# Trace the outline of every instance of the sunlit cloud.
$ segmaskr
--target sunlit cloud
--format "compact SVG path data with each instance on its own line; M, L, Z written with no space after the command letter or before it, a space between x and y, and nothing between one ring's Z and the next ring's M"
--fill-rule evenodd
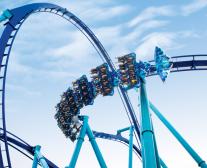
M188 4L183 6L182 8L181 6L181 11L184 16L187 16L193 13L198 12L198 11L203 9L203 8L207 7L207 0L193 0L192 2Z
M159 7L149 7L145 9L137 16L131 20L128 24L129 27L132 27L137 25L144 21L148 20L153 19L160 16L173 16L175 13L172 7L170 6L161 6Z
M171 50L175 50L180 49L185 47L185 44L179 43L180 39L187 38L198 37L196 33L191 31L190 31L186 30L188 31L174 32L157 32L151 33L144 37L141 42L139 46L137 47L136 52L141 58L146 60L153 59L155 46L158 46L163 48L167 51Z

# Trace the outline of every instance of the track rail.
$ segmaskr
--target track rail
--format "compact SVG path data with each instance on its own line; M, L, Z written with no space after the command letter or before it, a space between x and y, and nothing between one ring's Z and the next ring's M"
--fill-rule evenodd
M115 68L108 54L101 43L92 31L77 17L66 9L56 5L47 3L34 3L10 10L13 16L6 24L5 22L5 28L2 35L0 39L1 43L0 44L0 64L1 68L0 72L1 76L0 77L0 81L2 85L0 86L1 100L0 104L1 106L1 111L0 113L2 122L0 126L3 128L1 132L4 139L4 146L0 145L0 167L7 167L11 168L11 163L8 146L7 139L6 125L5 106L5 100L6 78L7 70L9 58L13 43L18 32L21 26L28 17L32 14L38 12L46 12L55 14L60 16L64 18L70 22L74 25L86 36L102 57L104 61L108 63L112 71L115 71ZM120 86L119 88L122 96L129 112L137 133L139 136L139 129L138 122L135 115L129 99L127 94Z
M173 66L170 72L172 73L177 72L190 71L207 70L207 54L196 54L194 55L189 55L175 56L171 57L172 63L173 61ZM151 67L150 72L148 76L152 76L157 75L157 74L156 70L155 65ZM155 64L154 60L148 62Z
M5 28L2 35L0 39L1 43L0 44L0 84L1 82L0 89L1 99L0 106L1 106L0 117L1 121L0 126L4 129L0 130L0 134L2 137L4 144L0 146L0 167L7 167L11 168L11 162L9 154L7 132L6 127L5 104L6 77L9 58L13 43L18 32L18 31L26 19L32 14L38 12L47 12L55 14L60 16L64 18L70 22L74 25L86 36L102 57L104 61L108 63L112 71L115 71L115 68L108 54L98 39L90 29L77 17L66 9L56 5L47 3L36 3L34 4L26 5L18 8L12 9L11 12L14 16L5 24ZM180 56L172 57L173 65L171 72L193 71L198 70L207 70L207 55L187 55L185 56ZM124 104L126 105L128 113L130 114L130 120L132 120L136 132L138 136L140 135L138 122L132 106L128 97L127 92L125 92L123 88L119 87L119 90L121 94L121 98L124 100ZM157 74L154 65L150 70L150 72L148 76L152 76Z
M129 144L129 140L118 134L119 135L115 135L102 132L93 131L94 135L96 138L100 138L108 140L120 142L128 146ZM139 148L135 145L133 145L133 149L134 151L137 155L138 156L141 158L141 152Z
M32 160L33 158L29 156L34 156L34 152L35 146L32 146L30 145L26 142L20 138L10 132L7 131L7 135L8 145L16 150L27 157ZM125 138L120 135L115 135L102 132L93 131L95 137L97 138L109 140L119 142L128 146L129 144L129 140ZM140 159L141 157L141 152L139 148L135 145L133 145L133 150ZM58 166L56 165L44 156L44 157L50 168L58 168ZM0 136L0 141L4 141L4 137L1 133Z
M34 156L34 152L35 146L32 146L30 145L26 142L20 138L10 132L7 131L7 137L8 145L16 150L30 159L33 160L33 158L29 156ZM55 165L55 164L45 157L44 157L50 168L57 168L59 167ZM0 141L4 142L4 135L2 134L0 134ZM1 127L0 129L1 131ZM28 153L25 153L26 152Z

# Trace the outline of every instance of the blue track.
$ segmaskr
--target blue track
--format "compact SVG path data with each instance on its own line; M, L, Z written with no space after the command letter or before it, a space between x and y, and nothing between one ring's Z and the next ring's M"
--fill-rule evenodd
M0 145L0 167L7 167L11 168L12 167L9 153L8 144L9 137L7 135L6 123L5 100L5 96L6 80L7 70L9 59L10 54L14 40L21 26L24 22L31 14L39 12L47 12L55 14L65 19L77 27L86 37L90 41L102 58L110 67L112 71L115 71L115 68L108 54L98 39L92 31L77 17L66 9L56 5L47 3L37 3L33 4L27 5L17 8L10 10L13 16L9 20L9 21L5 23L5 28L2 35L0 39L1 43L0 44L0 65L1 70L0 82L2 84L0 87L1 100L0 104L1 108L0 114L1 116L2 122L0 126L2 129L0 133L2 141L4 142L4 146ZM190 55L188 56L178 56L172 58L173 62L173 67L171 71L172 72L190 71L197 70L207 70L207 55ZM119 87L120 95L123 100L124 100L124 104L127 108L127 112L128 112L130 116L130 120L134 125L137 136L140 136L139 125L135 114L126 91L121 87ZM151 67L149 76L156 75L155 68Z
M6 78L8 63L11 50L14 40L21 26L28 17L32 14L38 12L47 12L55 14L60 16L64 18L76 26L80 31L86 35L86 36L101 55L103 58L109 65L112 71L116 70L109 56L103 46L91 30L77 17L66 9L59 6L53 4L43 3L37 3L33 4L27 5L17 8L10 10L13 16L5 25L6 26L0 40L1 41L0 46L0 53L1 71L2 75L0 78L2 81L2 89L0 90L2 95L1 106L2 122L2 126L3 130L2 134L4 138L5 145L5 149L2 150L1 146L0 162L0 166L5 167L11 167L11 163L9 155L9 151L7 141L5 109L5 96ZM137 120L132 107L130 103L127 95L121 87L119 88L132 119L136 130L139 136L139 129ZM3 156L6 155L6 157Z
M15 135L7 131L7 135L8 145L15 149L30 159L33 160L33 158L29 156L34 156L34 152L35 146L32 146L27 143L26 142ZM95 137L97 138L106 139L108 140L120 142L126 145L129 145L129 140L125 138L120 135L114 135L101 132L93 131ZM58 166L45 157L44 157L46 161L50 168L58 168ZM135 145L133 145L134 152L140 157L141 157L141 152L139 148ZM1 133L0 135L0 141L3 141L4 143L4 137Z

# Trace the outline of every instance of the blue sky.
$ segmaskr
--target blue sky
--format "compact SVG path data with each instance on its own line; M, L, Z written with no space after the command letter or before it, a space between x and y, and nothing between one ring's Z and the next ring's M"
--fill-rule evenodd
M60 98L60 94L76 79L83 74L89 75L89 69L102 63L96 52L84 36L64 20L51 14L40 13L32 15L24 24L18 34L13 47L9 64L7 86L7 117L7 129L34 145L38 144L42 145L42 153L62 167L66 166L69 162L75 145L64 137L54 121L55 107ZM79 17L90 27L100 40L107 50L113 61L116 62L115 57L132 52L136 52L138 60L149 60L153 59L154 46L159 45L170 56L186 54L206 54L206 44L207 32L206 28L207 6L207 0L160 1L162 0L152 1L134 0L126 1L122 0L116 1L104 0L100 1L92 0L85 1L77 0L57 0L49 1L44 0L40 2L50 2L65 7ZM207 160L206 135L206 121L207 115L205 109L207 91L205 87L207 82L205 76L207 72L187 72L178 74L171 74L164 85L158 77L147 78L148 95L150 99L193 146L205 160ZM112 97L98 97L93 106L89 106L82 110L83 114L89 115L91 127L95 130L113 133L118 129L130 125L117 93ZM154 124L160 155L169 167L184 167L193 168L197 166L195 163L153 114ZM123 145L108 141L98 140L102 152L109 168L126 168L128 160L127 148ZM98 163L89 144L86 140L77 164L78 168L86 167L97 168ZM13 167L24 168L30 167L31 162L12 150ZM13 2L2 0L0 4L0 10L9 9L26 4L40 1L29 1L17 0ZM131 91L129 93L138 116L139 116L137 92ZM139 159L134 155L134 167L141 167ZM4 26L0 25L0 35Z

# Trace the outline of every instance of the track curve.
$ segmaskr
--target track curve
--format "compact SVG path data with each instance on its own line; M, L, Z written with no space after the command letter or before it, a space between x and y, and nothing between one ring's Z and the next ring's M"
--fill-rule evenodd
M207 70L207 54L197 54L193 55L189 55L175 56L171 57L171 59L173 63L173 65L170 72L172 73L176 72L193 71L203 70ZM154 65L150 68L150 72L148 76L152 76L157 75L156 69L154 64L155 64L154 60L150 61L149 62Z
M37 3L23 6L18 8L12 9L11 12L14 16L4 25L6 26L0 39L1 43L0 44L0 78L2 85L0 89L1 99L0 105L1 107L2 123L1 127L3 128L0 133L4 141L5 150L3 150L1 145L0 148L1 152L0 153L0 167L7 167L11 168L11 162L9 154L7 134L6 126L5 107L5 97L6 77L9 58L12 46L15 38L21 26L28 17L32 14L38 12L47 12L59 15L69 21L73 24L89 39L93 46L95 46L98 52L102 55L103 59L107 62L113 72L115 68L108 54L101 43L90 29L77 17L66 9L56 5L47 3ZM172 57L173 63L173 67L171 71L172 72L192 71L197 70L207 70L207 55L189 55L187 56L180 56ZM127 94L122 87L118 87L121 93L121 97L124 99L124 104L126 105L128 112L135 128L135 130L138 136L140 135L138 122L132 106L130 102L129 98ZM151 67L149 76L157 75L155 67ZM197 59L201 57L203 59Z
M96 138L100 138L104 139L109 140L120 142L126 145L129 145L129 140L125 138L119 134L115 135L102 132L93 131L94 135ZM133 145L133 149L136 154L140 157L141 157L141 150L135 145Z
M20 138L8 131L7 130L7 135L8 145L16 150L30 159L33 160L33 158L29 156L34 156L34 152L35 146L30 145L26 142ZM44 157L50 168L58 168L58 166L51 161L45 157ZM3 141L4 143L4 138L3 134L0 134L0 141ZM28 153L27 155L25 152L25 151ZM0 129L1 131L1 127Z
M110 67L112 71L115 71L115 68L108 54L98 39L92 31L77 17L66 9L56 5L47 3L35 3L20 7L10 10L13 16L5 25L6 26L0 39L1 43L0 44L0 56L1 74L0 79L2 83L2 89L0 89L2 99L1 102L2 126L3 130L2 131L2 135L4 139L5 148L6 149L2 150L2 146L0 146L1 150L0 157L0 167L7 167L11 168L11 163L8 146L7 139L6 125L5 108L5 96L6 78L8 63L11 50L14 40L21 26L28 17L32 14L38 12L47 12L59 15L69 21L77 27L93 44L102 56L105 61ZM122 96L129 112L135 127L137 133L139 136L139 129L138 122L135 115L129 99L127 94L120 86L119 88Z
M30 145L26 142L20 138L8 131L7 130L7 135L8 145L10 146L27 157L32 160L32 157L28 156L31 155L32 156L34 156L34 152L35 146ZM114 141L122 143L126 145L129 145L129 140L125 138L120 135L115 135L102 132L93 131L94 135L96 138L100 138L102 139ZM141 156L141 152L139 148L135 145L133 145L133 150L140 159ZM58 166L52 162L44 156L44 157L50 168L58 168ZM0 134L0 140L3 141L4 141L4 139L2 134ZM24 152L25 150L29 155L28 155Z

